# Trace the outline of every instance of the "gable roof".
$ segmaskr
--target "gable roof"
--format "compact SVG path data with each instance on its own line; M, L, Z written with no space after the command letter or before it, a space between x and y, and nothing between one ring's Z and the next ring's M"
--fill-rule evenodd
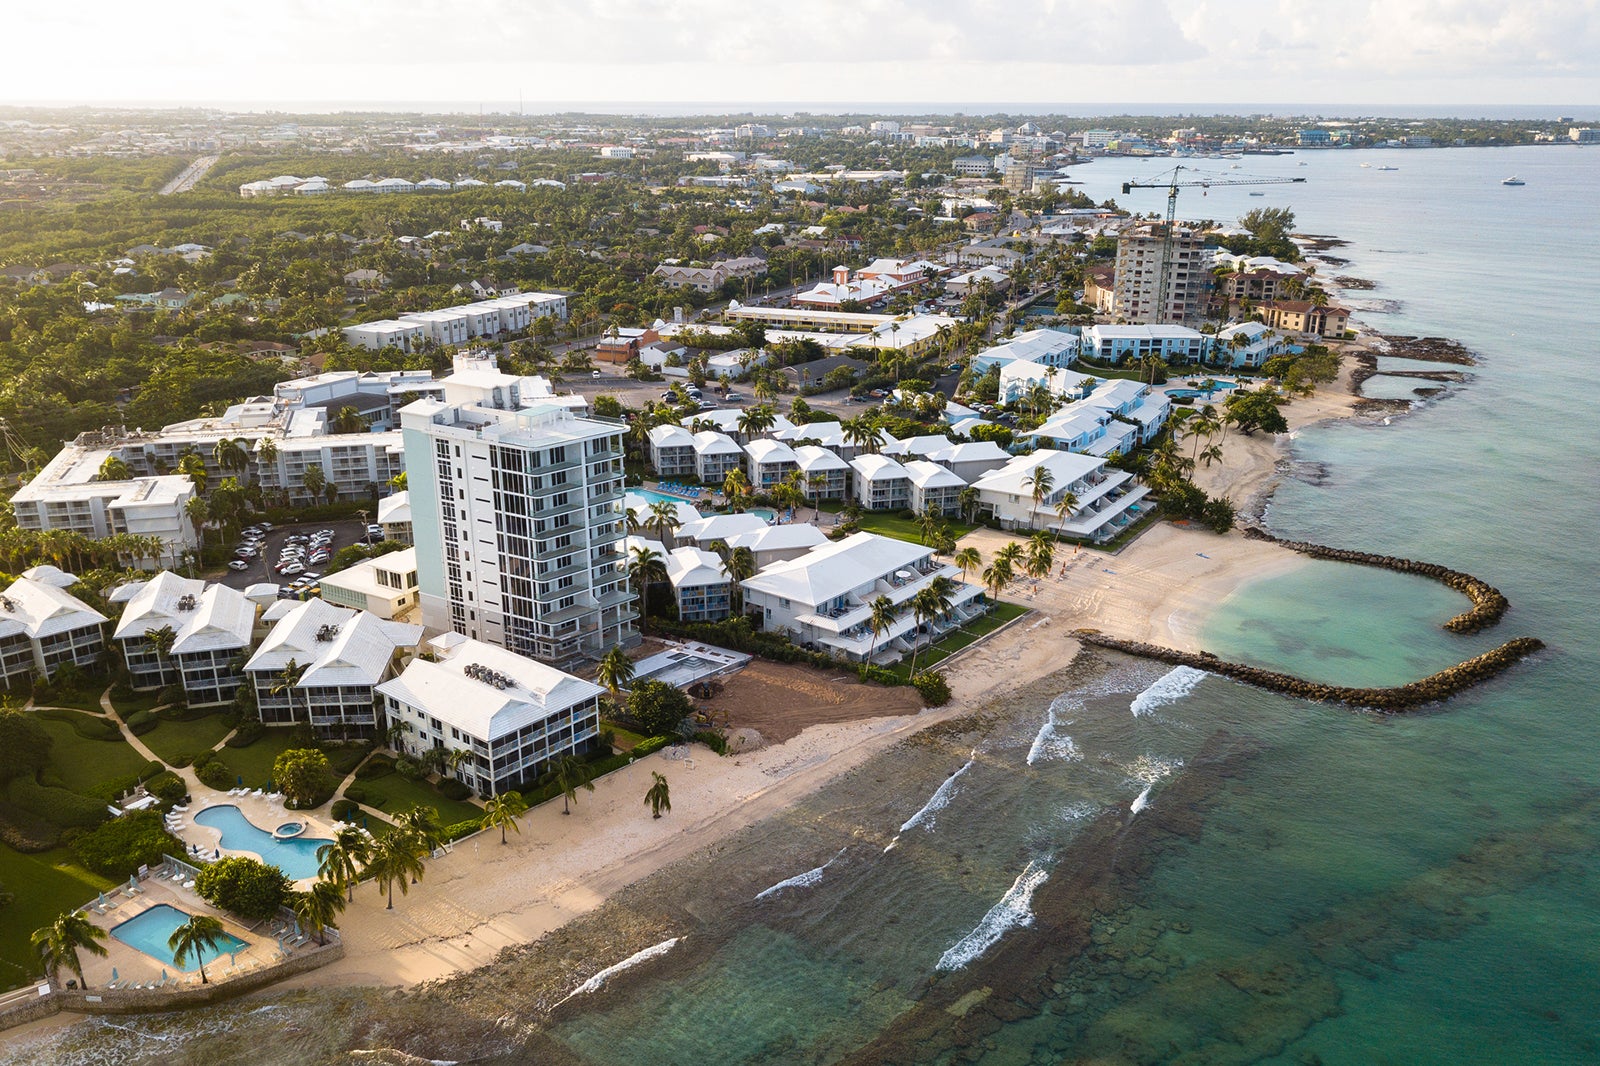
M0 596L0 637L22 632L34 640L107 622L106 617L62 589L53 585L22 577L13 582Z
M377 691L423 711L475 737L494 742L518 730L597 697L603 691L599 686L540 662L477 640L462 638L451 645L442 661L413 660L398 677L380 684ZM467 671L476 665L506 680L504 688Z

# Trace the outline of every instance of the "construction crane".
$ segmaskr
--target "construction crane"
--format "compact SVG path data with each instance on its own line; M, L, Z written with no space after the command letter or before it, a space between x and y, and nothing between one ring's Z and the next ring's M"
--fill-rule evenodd
M1305 177L1274 178L1231 178L1199 177L1194 180L1179 181L1182 171L1200 174L1195 168L1178 165L1169 173L1156 176L1167 180L1145 182L1129 181L1122 184L1122 193L1127 194L1136 189L1166 189L1168 194L1165 224L1158 269L1157 300L1157 317L1163 316L1170 305L1169 287L1174 236L1174 220L1178 193L1181 188L1199 187L1205 189L1215 186L1241 186L1304 183Z

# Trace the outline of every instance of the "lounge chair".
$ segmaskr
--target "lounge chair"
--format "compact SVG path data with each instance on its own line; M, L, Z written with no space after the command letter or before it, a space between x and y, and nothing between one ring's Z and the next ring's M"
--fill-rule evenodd
M188 811L190 808L186 805L175 805L169 809L174 812L184 813Z
M264 798L265 794L263 789L258 788L252 791L251 795L257 798Z
M187 890L193 890L196 884L195 880L191 879L184 882L182 887Z

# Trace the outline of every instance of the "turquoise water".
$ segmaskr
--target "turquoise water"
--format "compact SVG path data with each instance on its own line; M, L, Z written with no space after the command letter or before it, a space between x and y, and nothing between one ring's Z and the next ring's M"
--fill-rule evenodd
M221 847L232 850L253 852L265 862L278 866L292 881L316 877L318 869L317 849L330 842L328 838L302 837L280 840L251 823L235 805L220 805L206 808L195 816L196 823L221 830Z
M1220 679L1110 655L1084 677L1039 684L951 728L920 736L674 873L625 892L546 951L405 1001L283 994L268 1016L227 1008L165 1024L160 1038L81 1028L51 1047L48 1062L169 1062L178 1036L193 1061L343 1062L346 1049L396 1045L425 1058L594 1063L1055 1063L1592 1064L1600 1058L1600 784L1591 736L1600 659L1592 538L1600 523L1600 434L1588 404L1600 355L1589 312L1600 291L1600 154L1572 148L1249 157L1232 176L1280 172L1310 179L1257 200L1225 187L1179 201L1180 213L1228 218L1260 205L1293 205L1303 230L1347 238L1320 272L1372 279L1361 318L1386 332L1454 336L1483 356L1470 381L1403 418L1309 429L1294 440L1295 474L1276 495L1266 521L1278 534L1445 563L1498 585L1513 607L1495 630L1461 638L1439 628L1466 601L1434 584L1371 569L1318 563L1257 584L1219 605L1205 638L1217 652L1343 681L1405 681L1520 634L1542 637L1549 650L1447 705L1393 718L1290 700ZM594 970L676 935L677 947L562 1011L544 1035L499 1023L534 1016L553 1000L519 990L570 970L561 996ZM1119 183L1170 169L1171 161L1112 160L1078 168L1089 196L1156 210L1160 193L1123 198ZM1361 159L1403 166L1397 173L1359 169ZM1514 172L1530 186L1506 191L1498 181Z
M194 972L200 965L247 947L246 941L225 933L215 948L203 949L186 957L182 965L176 963L167 941L178 928L188 922L192 915L166 904L158 904L111 929L113 937L152 957L164 965L172 965L185 972Z
M676 496L640 487L629 487L626 492L644 497L654 502L667 501L678 503L689 503L694 504L698 501L685 496ZM706 498L711 490L703 489L700 499Z
M777 518L777 513L771 509L761 508L751 508L747 512L762 518L770 525L774 523Z

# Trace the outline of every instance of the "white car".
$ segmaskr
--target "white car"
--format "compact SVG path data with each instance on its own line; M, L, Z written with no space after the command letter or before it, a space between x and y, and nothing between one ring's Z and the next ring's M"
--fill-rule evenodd
M238 559L230 561L228 564L229 569L236 571L243 571L249 569L250 564L243 560Z
M300 563L294 562L279 565L278 570L280 574L287 576L295 575L303 573L304 568Z

